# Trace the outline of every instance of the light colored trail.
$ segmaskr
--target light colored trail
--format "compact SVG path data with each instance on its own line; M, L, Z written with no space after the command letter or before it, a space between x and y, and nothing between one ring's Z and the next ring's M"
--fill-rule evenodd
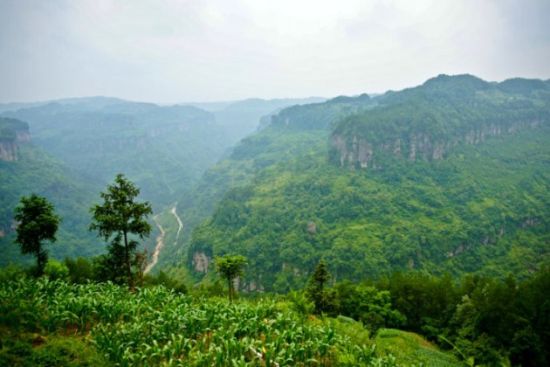
M178 243L177 242L180 233L183 228L183 224L179 216L178 216L176 211L177 203L176 203L171 210L171 212L175 217L178 223L178 229L176 235L175 242L174 240L174 245Z
M164 229L158 221L158 215L153 216L153 220L160 231L159 235L156 239L156 244L155 248L153 252L151 261L144 270L144 274L148 274L157 263L160 253L164 246L164 241L166 233ZM177 214L176 207L177 207L177 203L171 208L170 212L175 218L178 224L178 229L176 235L175 242L174 240L174 245L176 245L181 231L183 228L183 223L180 218Z
M153 217L153 220L159 229L160 230L160 234L159 235L156 239L156 245L153 253L151 262L148 264L144 271L144 274L147 274L157 263L160 252L164 246L164 242L165 232L164 228L161 226L157 219L158 215L157 215Z

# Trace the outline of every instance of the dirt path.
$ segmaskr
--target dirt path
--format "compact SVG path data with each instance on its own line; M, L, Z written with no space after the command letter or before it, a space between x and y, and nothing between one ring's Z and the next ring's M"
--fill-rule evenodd
M171 215L172 213L175 217L178 223L178 228L175 239L174 244L177 244L177 241L179 237L180 233L183 228L183 224L180 218L177 214L176 210L177 206L177 203L176 203L171 210Z
M153 217L153 220L160 231L159 235L156 239L156 244L155 248L153 252L151 261L144 270L144 275L151 271L152 268L156 265L158 261L159 255L164 246L165 230L158 221L158 215ZM183 228L183 223L178 215L176 211L177 203L171 208L170 213L175 217L178 224L178 229L176 235L175 242L174 240L174 245L176 245L181 231Z
M159 228L160 232L159 236L156 239L156 245L153 253L151 262L148 264L144 271L144 274L147 274L157 263L160 252L164 246L164 242L165 232L164 228L161 226L157 219L158 215L157 215L153 217L153 220L158 228Z

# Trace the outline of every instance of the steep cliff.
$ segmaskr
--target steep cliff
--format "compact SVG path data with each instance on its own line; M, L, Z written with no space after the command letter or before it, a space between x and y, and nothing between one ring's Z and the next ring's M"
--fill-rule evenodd
M504 275L508 272L523 276L549 262L549 176L550 92L547 83L518 79L502 83L489 83L471 76L439 76L418 87L370 98L340 98L320 104L289 108L274 116L269 126L241 142L232 155L208 175L208 192L216 194L217 202L211 201L212 215L193 229L187 255L187 264L197 277L205 276L205 262L222 254L242 254L249 259L246 273L239 285L244 289L265 287L265 291L282 291L302 287L319 259L325 259L335 280L360 280L406 269L416 269L424 272L457 274L473 272Z
M30 141L29 127L27 123L16 119L6 118L0 118L0 160L7 161L16 161L18 158L18 151L19 145Z
M502 126L495 123L480 126L448 138L434 138L430 133L420 132L410 132L407 136L391 137L381 143L373 143L357 134L349 136L342 134L333 134L330 139L332 155L341 166L360 168L382 168L383 164L374 157L389 156L405 159L413 162L417 160L432 161L443 159L451 149L460 144L475 145L483 142L490 138L538 127L550 121L546 119L520 120L515 123L506 124Z
M453 77L441 76L429 80L421 86L397 93L391 92L379 98L379 106L370 110L344 118L336 126L330 139L330 156L333 162L343 166L358 168L381 168L384 164L384 158L390 156L415 161L419 160L430 161L443 159L453 147L462 144L475 145L483 142L492 137L515 133L527 129L539 127L550 122L550 88L543 82L538 83L523 79L514 79L500 83L489 83L468 75Z

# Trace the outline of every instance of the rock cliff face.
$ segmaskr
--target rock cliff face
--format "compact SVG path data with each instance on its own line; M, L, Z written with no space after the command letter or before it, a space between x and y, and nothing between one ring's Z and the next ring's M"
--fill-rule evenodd
M332 156L339 165L354 168L382 168L376 158L377 154L388 154L414 162L418 160L433 161L443 159L451 149L459 144L475 145L483 142L488 138L512 133L530 128L536 128L544 123L539 119L533 119L503 126L494 123L481 126L456 135L448 139L436 139L426 133L414 132L404 136L389 138L382 143L374 144L356 135L347 136L338 134L332 134L330 141Z
M201 273L205 274L209 271L208 270L211 260L211 259L203 252L198 251L193 254L193 267L195 271Z
M30 136L28 124L15 119L4 118L0 118L0 160L7 161L16 161L18 158L18 154L19 144L30 142Z

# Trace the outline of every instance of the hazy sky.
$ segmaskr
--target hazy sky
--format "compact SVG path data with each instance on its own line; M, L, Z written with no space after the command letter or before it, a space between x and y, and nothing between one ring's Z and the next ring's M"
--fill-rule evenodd
M488 80L501 80L514 76L550 78L550 0L393 1L315 0L168 1L154 0L0 0L0 102L27 101L79 96L102 95L157 102L231 100L252 97L262 98L349 95L364 92L376 92L416 85L437 74L471 73Z

